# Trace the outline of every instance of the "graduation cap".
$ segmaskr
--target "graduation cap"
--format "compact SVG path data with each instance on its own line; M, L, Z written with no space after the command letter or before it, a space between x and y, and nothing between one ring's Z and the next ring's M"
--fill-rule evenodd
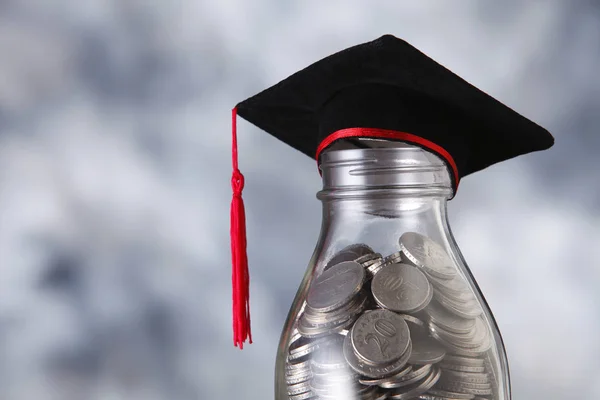
M234 344L241 347L247 338L251 339L248 303L248 280L245 231L241 194L243 179L237 165L237 148L235 128L236 114L287 144L319 162L320 154L336 141L360 138L374 138L406 142L423 148L440 156L449 166L455 193L461 178L499 162L534 151L545 150L553 145L554 140L549 132L465 81L406 42L391 35L384 35L376 40L348 48L325 58L294 74L273 86L239 103L233 110L233 191L231 236L232 244L234 311Z

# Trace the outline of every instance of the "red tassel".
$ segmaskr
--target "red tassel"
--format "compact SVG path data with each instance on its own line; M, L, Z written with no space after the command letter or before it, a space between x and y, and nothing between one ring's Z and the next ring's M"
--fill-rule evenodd
M250 345L252 342L249 303L249 280L248 263L246 249L245 209L242 197L242 192L244 185L244 177L238 169L236 120L237 112L237 108L232 109L232 157L233 171L231 183L233 192L233 196L231 206L231 223L230 228L232 263L232 289L233 311L233 337L234 345L242 349L244 343L248 338Z

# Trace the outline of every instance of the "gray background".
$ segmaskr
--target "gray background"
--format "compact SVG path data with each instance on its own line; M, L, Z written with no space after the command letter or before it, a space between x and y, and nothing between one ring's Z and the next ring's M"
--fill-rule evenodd
M553 132L557 143L551 150L518 158L465 179L450 206L451 221L457 240L501 327L511 364L515 399L547 399L600 398L600 181L598 177L600 140L600 7L598 1L461 1L385 2L256 0L252 1L82 1L0 0L0 400L272 399L273 366L279 332L320 230L320 204L314 197L321 184L314 162L239 119L240 165L245 177L254 343L241 352L233 347L231 338L229 229L230 175L230 110L235 104L321 58L349 46L389 33L402 37L461 76Z

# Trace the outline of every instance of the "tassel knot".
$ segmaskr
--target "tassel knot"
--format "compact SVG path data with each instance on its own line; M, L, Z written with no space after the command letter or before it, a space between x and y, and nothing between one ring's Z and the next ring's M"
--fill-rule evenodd
M233 172L232 176L231 183L233 194L233 196L237 197L241 197L241 196L244 186L245 183L243 174L238 170L240 169L235 169Z

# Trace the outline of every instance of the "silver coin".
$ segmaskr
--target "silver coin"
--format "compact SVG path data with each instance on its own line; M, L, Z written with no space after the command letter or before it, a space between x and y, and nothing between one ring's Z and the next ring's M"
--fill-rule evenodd
M398 379L389 379L379 384L380 387L386 389L396 389L402 387L408 386L422 380L430 374L432 367L431 365L425 365L417 369L413 369L411 373L402 377Z
M445 371L471 372L472 373L482 373L486 371L486 368L482 366L483 367L475 367L449 363L443 361L439 363L440 368L441 368Z
M477 317L483 313L483 311L479 304L476 300L472 300L468 302L456 302L442 296L438 293L436 297L436 301L445 308L445 309L458 316L467 319L472 319Z
M483 384L490 384L489 375L486 373L478 373L460 372L456 371L446 370L444 373L444 377L452 381L458 381L466 383Z
M429 325L430 332L434 333L444 339L454 344L459 347L464 348L475 348L481 345L481 338L477 339L476 336L477 332L474 328L471 333L465 334L458 334L451 332L445 330L437 325L430 322Z
M312 373L311 369L306 371L300 371L293 373L289 373L285 374L285 379L287 384L293 384L302 382L307 381L312 377Z
M310 373L310 366L309 364L306 368L290 369L286 368L285 372L285 376L288 377L293 377L305 375Z
M446 349L433 339L420 337L420 338L412 340L413 346L411 357L410 357L408 362L415 365L434 364L442 361L446 353Z
M408 374L414 369L411 365L407 365L397 373L391 376L383 378L376 379L364 378L360 378L359 381L362 384L371 386L380 384L387 381L399 379Z
M340 332L352 325L358 316L356 315L350 315L347 320L333 321L322 324L312 324L306 321L306 320L302 315L298 321L298 331L305 337L314 339Z
M469 292L467 292L462 295L458 296L449 292L447 292L442 289L440 289L433 284L434 292L434 296L440 303L447 302L458 307L464 307L468 306L474 302L477 304L479 304L476 298ZM430 282L434 282L434 281L430 279Z
M400 392L393 391L388 395L388 399L403 400L411 399L425 393L435 385L438 381L442 372L438 368L434 367L428 377L423 381L416 384L412 387L408 388L402 388Z
M288 385L287 388L288 395L294 395L307 392L311 390L308 382L303 382L295 384L291 385Z
M383 378L399 372L406 364L412 350L412 344L409 342L408 350L403 354L401 358L391 364L383 366L376 366L368 364L358 358L354 351L351 341L351 335L346 335L343 346L343 352L347 362L352 369L361 375L372 378Z
M458 274L449 280L445 280L429 276L430 281L434 288L442 292L449 297L451 297L457 300L469 300L475 298L473 293L469 286L462 276Z
M491 383L473 383L454 379L445 374L440 381L440 387L454 385L461 388L458 392L464 392L474 394L478 394L470 392L473 390L491 390Z
M310 288L307 297L306 303L312 310L320 312L327 312L333 310L342 306L352 299L355 294L359 292L362 287L365 277L365 272L363 267L359 264L352 261L348 261L336 265L321 274L315 279Z
M290 345L297 341L298 340L300 340L302 336L301 335L298 331L297 328L294 328L291 333L289 341Z
M481 344L477 347L471 348L467 348L463 346L460 346L445 339L438 334L435 330L431 330L431 335L449 350L454 353L459 355L470 356L477 356L483 353L488 350L491 345L491 340L487 339L481 342Z
M369 253L356 258L354 261L364 266L371 265L369 264L375 261L376 261L381 258L381 254L379 253Z
M309 372L303 374L289 375L285 377L286 383L289 385L298 384L296 383L306 382L310 380L312 376L312 374L309 370Z
M400 251L397 252L387 256L383 260L386 265L388 264L401 263L402 261L402 252Z
M285 371L285 375L290 376L295 376L305 374L309 372L310 370L310 362L305 363L300 363L301 367L296 367L294 364L293 368L289 368L289 364L286 365ZM306 357L305 357L307 361L310 359Z
M288 360L292 361L306 355L311 353L318 349L319 347L332 341L332 338L328 337L312 340L302 337L302 338L294 342L290 345L289 350Z
M289 395L289 400L307 400L315 398L315 396L311 391L307 391L309 392L302 393L295 395Z
M418 318L410 315L404 314L397 314L401 317L407 322L409 326L409 330L411 330L411 336L413 331L411 325L420 329L426 329L426 326L424 322Z
M431 301L425 310L432 322L448 331L456 333L468 333L475 327L475 319L467 319L456 316L449 312L436 301Z
M449 354L445 356L444 362L450 363L458 365L477 367L484 367L485 363L485 360L481 358L467 357L453 354Z
M374 264L379 263L383 263L383 258L381 254L379 253L373 253L371 256L372 258L366 261L362 262L360 262L364 267L368 267Z
M375 276L386 264L382 261L380 261L368 266L366 269L368 273L371 278Z
M378 365L391 363L399 359L407 351L410 341L410 332L408 326L403 318L393 312L385 310L374 310L366 312L358 318L350 333L351 342L355 352L361 359L370 364Z
M490 384L470 384L462 382L452 382L444 380L440 380L438 383L438 387L441 389L453 392L464 393L475 395L492 395L493 391Z
M330 268L339 263L349 261L353 261L360 257L364 255L370 254L374 252L372 248L365 244L353 244L344 248L334 255L327 263L325 269L326 270Z
M372 293L375 300L381 307L397 312L414 313L424 309L432 298L433 292L431 286L424 273L412 266L405 264L391 264L382 268L373 278L371 286Z
M433 328L444 333L448 336L452 338L453 341L462 342L466 342L468 343L473 341L476 335L475 328L475 323L472 329L468 332L458 332L450 330L437 323L432 320L428 321L428 327L429 329Z
M330 323L337 321L347 320L349 318L353 315L361 312L366 306L368 299L366 292L362 291L351 300L343 306L335 310L325 313L313 311L311 308L307 307L304 312L303 315L307 323L316 325Z
M470 394L452 392L439 389L435 388L437 389L429 389L428 393L439 398L446 399L455 400L453 399L460 400L469 400L474 399L475 396Z
M482 313L481 307L478 301L474 298L466 301L453 299L445 295L438 290L434 290L434 297L438 303L451 311L454 309L456 309L467 315L463 318L474 318L478 316ZM460 313L459 316L463 316Z
M415 232L406 232L400 237L399 241L402 254L412 264L423 269L430 275L443 279L451 279L456 275L456 271L450 258L442 246L431 239L425 236Z
M293 373L297 371L306 370L310 368L310 360L308 356L307 356L302 357L302 358L291 361L288 359L285 366L286 372L287 373L288 372Z

